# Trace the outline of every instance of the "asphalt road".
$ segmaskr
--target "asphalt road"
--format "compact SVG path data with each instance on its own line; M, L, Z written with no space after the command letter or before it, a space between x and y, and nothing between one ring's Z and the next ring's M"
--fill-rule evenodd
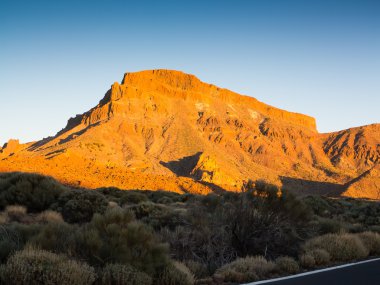
M380 260L374 260L376 261L365 262L367 263L354 264L350 266L335 269L297 277L275 281L269 282L260 282L248 283L251 284L282 285L380 285Z

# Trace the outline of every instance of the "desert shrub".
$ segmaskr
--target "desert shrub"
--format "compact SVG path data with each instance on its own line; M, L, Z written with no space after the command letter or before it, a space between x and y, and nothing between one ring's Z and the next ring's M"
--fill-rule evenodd
M362 242L358 237L353 234L328 234L321 236L317 237L310 240L305 243L304 248L305 252L309 252L316 249L323 249L327 251L333 261L348 261L363 258L367 256L369 252L365 247Z
M327 217L331 216L332 213L335 213L335 210L333 206L331 206L325 197L317 196L308 196L303 199L303 200L313 211L316 215L323 217Z
M225 226L220 226L207 224L212 221L200 218L204 215L199 211L189 215L194 219L190 221L188 226L178 226L173 231L166 228L160 232L163 241L169 242L172 255L179 260L194 259L199 262L207 265L207 270L211 273L224 264L233 261L237 256L236 252L231 245L230 238L226 230Z
M369 231L373 232L380 233L380 225L373 225L368 228L369 230Z
M125 191L120 199L120 204L122 205L127 203L128 204L139 204L139 203L148 201L148 197L145 194L132 191Z
M10 254L14 251L18 250L19 249L24 245L17 242L17 236L12 233L11 234L13 235L5 235L7 230L1 229L0 240L0 263L5 262Z
M4 264L0 264L0 284L6 284L6 277L5 266Z
M208 211L214 211L219 204L221 203L222 199L222 197L221 196L214 193L211 193L201 197L201 203L206 207Z
M316 266L316 262L315 261L314 256L308 253L305 253L301 255L300 254L299 259L300 265L304 268L311 269L309 268L314 268Z
M275 262L277 269L284 273L290 274L294 274L298 272L299 272L299 265L297 261L293 258L291 257L287 257L283 256L276 259Z
M95 213L104 213L107 207L108 202L104 196L95 191L83 190L71 190L73 191L66 192L59 196L58 202L52 207L57 211L62 213L64 220L70 223L82 223L89 222L92 218Z
M147 217L161 217L167 214L169 210L167 206L154 203L150 202L144 202L137 205L133 205L126 208L128 209L134 213L137 219L141 219Z
M25 250L17 252L8 259L4 269L4 278L6 283L19 285L26 284L56 284L69 285L76 284L80 285L91 284L95 281L95 274L94 269L86 264L71 260L64 256L55 254L47 251L32 249L25 249Z
M15 251L22 249L29 239L30 240L34 236L38 234L41 229L41 225L27 225L16 223L11 223L0 227L0 262L5 262L10 254Z
M326 250L322 249L315 249L307 253L309 254L313 257L316 265L318 266L325 265L329 264L330 260L330 255Z
M109 201L108 204L108 208L112 208L119 207L119 204L117 202L113 201Z
M239 282L237 283L254 281L267 278L271 276L276 270L276 266L273 262L267 261L264 257L260 256L251 257L239 258L231 263L227 264L220 268L216 271L216 275L220 275L225 282Z
M196 279L200 279L206 277L210 274L206 265L202 263L192 260L186 260L182 262L189 268L189 269L192 273Z
M64 221L62 216L61 213L59 213L55 211L50 210L46 210L38 214L36 218L36 221L40 223L63 223Z
M151 229L144 224L135 221L132 213L125 209L115 208L106 210L105 215L95 214L91 222L79 228L75 235L74 242L75 252L90 263L99 266L104 266L105 263L116 263L129 264L141 271L151 274L155 272L159 266L163 266L168 260L168 249L166 245L159 242Z
M183 198L182 199L182 195L177 193L164 191L151 191L153 192L149 192L148 196L149 200L155 203L159 203L158 201L161 199L165 198L169 198L172 202L181 202Z
M320 234L337 233L344 231L344 227L341 222L338 221L333 219L325 218L320 218L318 221L319 228L319 232Z
M237 200L226 203L216 213L226 226L230 232L231 242L239 256L254 255L260 254L272 257L283 255L295 256L298 252L298 248L302 240L313 234L312 229L308 226L311 219L311 211L305 204L290 194L284 191L280 193L276 186L257 183L256 188L238 196Z
M0 213L0 225L8 223L9 219L8 221L8 216L4 213Z
M0 208L4 208L8 205L21 205L27 207L30 212L40 212L49 208L57 199L60 194L70 189L62 185L55 180L53 178L35 174L21 173L8 173L0 175Z
M230 193L223 195L211 195L204 197L196 197L191 201L187 203L188 208L184 218L184 222L173 229L164 228L160 232L163 240L169 242L173 256L179 260L191 259L207 265L208 271L212 273L221 266L234 260L239 256L256 255L260 254L275 258L281 255L291 255L296 256L302 241L313 233L309 226L311 217L309 209L297 199L285 192L279 194L277 187L269 187L269 191L264 185L257 193L253 190L242 194Z
M380 234L371 232L365 232L358 234L359 239L360 238L364 245L368 250L370 255L380 255Z
M175 211L170 207L166 205L151 203L153 202L143 202L136 205L127 206L126 209L130 210L135 214L136 218L147 224L151 226L156 230L158 230L164 227L174 228L179 225L183 222L180 211Z
M157 200L158 205L159 204L171 204L175 202L169 197L163 197Z
M152 285L152 278L147 274L143 272L139 271L133 267L127 264L107 264L101 272L99 279L98 284L105 285Z
M345 227L346 231L350 233L360 233L365 231L366 229L367 228L363 225L359 223L354 223L356 224L346 224Z
M174 263L169 263L158 275L156 279L155 284L160 285L193 285L195 281L193 275L189 269L183 263L177 262L172 262Z
M122 197L126 191L118 189L119 188L113 187L103 187L101 188L97 188L95 191L103 195L104 195L109 198L116 198L118 199ZM130 192L132 192L131 190Z
M49 251L63 253L72 253L72 244L74 235L77 229L74 225L71 225L64 222L55 223L53 222L49 222L41 227L37 234L32 237L26 242L34 247Z
M8 217L9 220L12 221L20 222L25 219L25 218L27 214L27 210L24 206L16 205L10 205L12 206L7 206L5 209L5 213Z

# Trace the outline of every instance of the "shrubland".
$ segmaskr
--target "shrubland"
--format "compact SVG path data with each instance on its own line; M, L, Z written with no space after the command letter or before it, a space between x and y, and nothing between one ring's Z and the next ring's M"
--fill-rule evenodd
M62 185L53 179L35 174L9 173L0 175L0 283L25 284L53 284L58 280L63 284L217 284L246 282L297 273L301 271L380 255L380 203L361 200L312 196L297 198L274 186L259 181L255 183L249 182L243 193L227 192L203 196L159 191L123 191L116 188L78 189Z

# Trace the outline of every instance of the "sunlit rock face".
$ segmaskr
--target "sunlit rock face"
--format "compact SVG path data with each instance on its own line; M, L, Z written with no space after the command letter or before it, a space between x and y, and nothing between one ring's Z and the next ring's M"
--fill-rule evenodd
M66 127L55 136L38 141L21 145L12 141L0 149L0 171L32 171L53 176L66 183L92 188L107 186L115 186L125 189L169 190L179 192L206 193L223 189L240 191L244 179L263 179L298 193L344 194L351 196L359 196L365 191L358 187L354 188L350 182L375 166L380 160L380 124L372 125L329 134L318 134L315 119L305 115L285 111L265 104L255 99L201 81L195 76L172 70L149 70L135 73L126 73L121 83L114 83L96 107L69 120ZM373 198L379 186L376 181L363 195Z

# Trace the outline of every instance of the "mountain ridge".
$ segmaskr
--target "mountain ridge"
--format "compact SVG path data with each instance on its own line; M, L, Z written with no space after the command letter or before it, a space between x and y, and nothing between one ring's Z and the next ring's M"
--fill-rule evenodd
M263 179L275 184L286 186L294 191L312 193L324 192L329 195L328 185L338 184L330 193L345 192L345 185L375 165L380 158L380 124L375 124L321 135L317 130L315 118L305 115L286 111L265 104L252 97L242 95L201 81L196 76L173 70L148 70L134 73L125 73L120 84L115 82L95 107L84 113L69 119L67 125L54 136L36 142L13 146L14 154L5 146L0 154L0 171L35 171L50 175L69 183L75 182L87 187L116 186L127 189L137 188L157 190L164 189L179 192L196 192L207 193L216 189L239 190L246 179ZM133 176L143 178L143 183L136 180ZM74 179L71 174L72 170L78 176Z

